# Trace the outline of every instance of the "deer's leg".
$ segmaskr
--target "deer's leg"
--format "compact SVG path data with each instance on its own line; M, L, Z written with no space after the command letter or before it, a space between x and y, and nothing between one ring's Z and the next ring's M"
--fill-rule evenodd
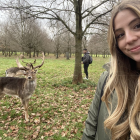
M29 121L28 109L29 99L24 100L22 101L25 111L25 120L28 121Z

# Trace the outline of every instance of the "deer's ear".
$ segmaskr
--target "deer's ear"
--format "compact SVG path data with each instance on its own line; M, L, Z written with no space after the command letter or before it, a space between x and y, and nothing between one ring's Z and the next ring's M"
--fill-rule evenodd
M37 73L38 71L39 70L34 70L34 73Z

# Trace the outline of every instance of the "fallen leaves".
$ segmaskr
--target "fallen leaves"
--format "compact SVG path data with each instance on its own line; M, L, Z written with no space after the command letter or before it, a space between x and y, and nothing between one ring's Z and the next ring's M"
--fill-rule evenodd
M102 72L102 65L99 58L93 63L96 63L96 71L90 66L89 70L90 78L88 82L90 86L86 87L86 84L75 86L70 83L72 79L73 67L73 60L67 61L58 61L52 60L43 66L44 69L39 70L38 77L38 84L37 88L35 92L31 98L29 104L29 111L30 121L26 123L24 116L24 109L19 99L14 98L9 96L5 96L0 102L0 139L5 140L17 138L18 139L25 139L30 140L35 139L60 140L64 138L68 140L75 139L81 139L83 128L84 130L84 123L86 119L89 107L93 98L96 88L97 87L92 86L93 79L97 82L99 77ZM3 67L2 65L0 69ZM55 86L53 85L58 84ZM12 62L15 63L15 61ZM65 73L65 75L62 74Z
M39 122L40 124L40 118L36 118L34 121L34 123L38 124Z
M4 133L3 136L6 137L7 137L7 134Z
M53 135L54 133L52 130L51 131L45 132L44 135L49 137Z
M33 134L32 138L35 139L38 137L40 130L40 128L42 127L38 126L37 125L36 130Z
M61 134L62 137L65 137L67 135L68 131L63 131Z

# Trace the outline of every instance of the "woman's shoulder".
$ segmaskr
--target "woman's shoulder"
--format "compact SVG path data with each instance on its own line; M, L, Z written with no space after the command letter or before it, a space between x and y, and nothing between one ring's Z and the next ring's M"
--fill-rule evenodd
M99 81L104 81L109 74L109 71L104 71L101 75Z
M105 64L104 63L103 68L107 71L111 70L110 69L111 62L109 62Z

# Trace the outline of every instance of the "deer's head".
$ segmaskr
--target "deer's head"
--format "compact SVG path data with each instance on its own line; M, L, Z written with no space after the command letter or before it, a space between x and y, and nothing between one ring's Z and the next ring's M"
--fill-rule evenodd
M31 79L30 80L35 78L36 76L37 70L41 67L43 66L44 62L44 57L45 59L44 53L42 53L43 57L42 58L42 63L41 64L37 66L33 66L34 63L35 65L36 59L35 60L33 63L29 63L22 61L22 62L26 63L26 66L21 65L21 62L20 64L18 57L16 61L16 62L19 68L19 69L24 71L24 74L27 79Z

